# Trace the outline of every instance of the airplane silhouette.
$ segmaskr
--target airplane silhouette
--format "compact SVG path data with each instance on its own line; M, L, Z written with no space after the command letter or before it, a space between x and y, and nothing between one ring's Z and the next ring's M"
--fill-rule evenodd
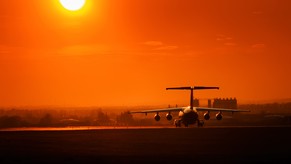
M154 117L155 121L159 121L161 117L160 117L159 113L162 112L168 112L166 115L167 120L172 120L173 116L172 116L171 112L177 111L179 112L178 117L179 115L179 119L175 119L174 123L177 127L181 127L181 124L184 124L185 127L187 127L191 124L193 124L197 123L198 127L202 127L204 125L204 121L200 119L199 118L198 111L205 111L204 116L205 121L210 119L210 112L214 112L213 111L217 112L216 117L217 120L221 120L223 116L221 112L233 112L231 113L238 112L250 112L249 110L231 109L216 108L196 107L193 106L194 92L194 90L216 89L219 89L219 87L215 87L197 86L188 86L186 87L174 87L166 88L166 90L190 90L190 106L184 107L167 108L163 109L146 110L136 111L132 111L128 112L131 114L138 113L146 113L144 114L151 113L156 113Z

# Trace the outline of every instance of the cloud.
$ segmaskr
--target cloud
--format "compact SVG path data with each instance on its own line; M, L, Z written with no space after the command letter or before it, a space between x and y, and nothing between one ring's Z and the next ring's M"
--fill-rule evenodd
M253 43L252 48L257 49L261 49L266 48L266 45L262 43L258 43L260 44L254 44Z
M170 45L168 45L160 41L149 41L142 43L145 45L155 47L151 50L174 50L178 48L178 46Z
M221 34L217 34L216 36L216 40L219 41L228 41L233 39L234 38Z
M164 45L162 42L158 41L148 41L143 43L144 45L153 46L160 46Z
M179 46L169 45L171 46L166 45L158 46L152 46L150 49L146 48L148 50L141 49L127 45L129 46L120 45L116 45L96 44L84 45L80 44L82 45L75 45L64 47L60 49L57 49L57 54L64 56L89 56L93 55L106 56L113 56L111 55L117 56L121 56L119 55L125 56L148 55L154 53L152 52L161 54L161 52L165 51L165 53L168 51L177 49L178 47ZM161 45L159 44L154 44L157 45Z
M238 44L234 42L232 37L221 34L217 34L216 36L216 40L226 46L235 46Z
M163 47L159 47L152 50L174 50L178 48L178 46L161 46Z
M68 56L76 56L93 55L99 54L106 55L117 54L122 52L126 50L123 50L122 48L109 45L104 45L93 44L89 45L75 45L64 47L63 48L58 50L58 54Z

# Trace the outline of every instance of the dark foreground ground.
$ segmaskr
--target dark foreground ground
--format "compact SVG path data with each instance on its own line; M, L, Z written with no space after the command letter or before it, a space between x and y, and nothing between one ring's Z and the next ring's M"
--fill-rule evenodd
M291 127L254 127L232 128L188 128L134 129L107 129L75 131L29 131L7 132L0 132L0 164L9 163L162 163L246 163L291 163Z

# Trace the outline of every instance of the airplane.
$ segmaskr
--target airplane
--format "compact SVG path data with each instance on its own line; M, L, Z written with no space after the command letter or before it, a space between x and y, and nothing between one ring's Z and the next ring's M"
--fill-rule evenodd
M176 119L175 118L174 123L177 127L181 127L182 123L186 127L187 127L191 124L197 124L198 127L202 127L204 125L204 121L200 119L199 118L198 112L201 111L205 111L204 115L203 115L205 120L209 120L210 118L210 112L217 112L216 117L217 120L221 120L223 116L221 112L233 112L231 113L238 112L250 112L249 110L231 109L216 108L196 107L193 106L194 90L215 89L219 89L219 87L196 86L195 86L189 86L185 87L174 87L166 88L166 90L190 90L190 106L184 107L167 108L163 109L146 110L136 111L129 111L130 114L141 113L143 113L147 115L147 113L156 113L154 117L155 121L159 121L161 117L160 117L159 113L162 112L168 112L166 115L166 119L170 121L173 117L171 113L176 111L180 113L178 114L179 118L180 119Z

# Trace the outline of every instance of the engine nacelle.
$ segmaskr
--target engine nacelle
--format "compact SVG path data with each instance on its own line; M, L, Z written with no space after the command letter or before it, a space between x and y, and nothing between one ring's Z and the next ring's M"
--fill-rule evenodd
M154 117L155 120L158 121L159 121L161 117L160 116L159 114L156 114Z
M172 120L173 117L172 116L170 113L167 113L166 116L167 120L170 120L168 121Z
M221 114L220 112L216 114L216 119L218 120L222 120L222 112Z
M210 118L210 116L209 112L205 112L207 113L204 113L204 118L205 120L209 120Z

